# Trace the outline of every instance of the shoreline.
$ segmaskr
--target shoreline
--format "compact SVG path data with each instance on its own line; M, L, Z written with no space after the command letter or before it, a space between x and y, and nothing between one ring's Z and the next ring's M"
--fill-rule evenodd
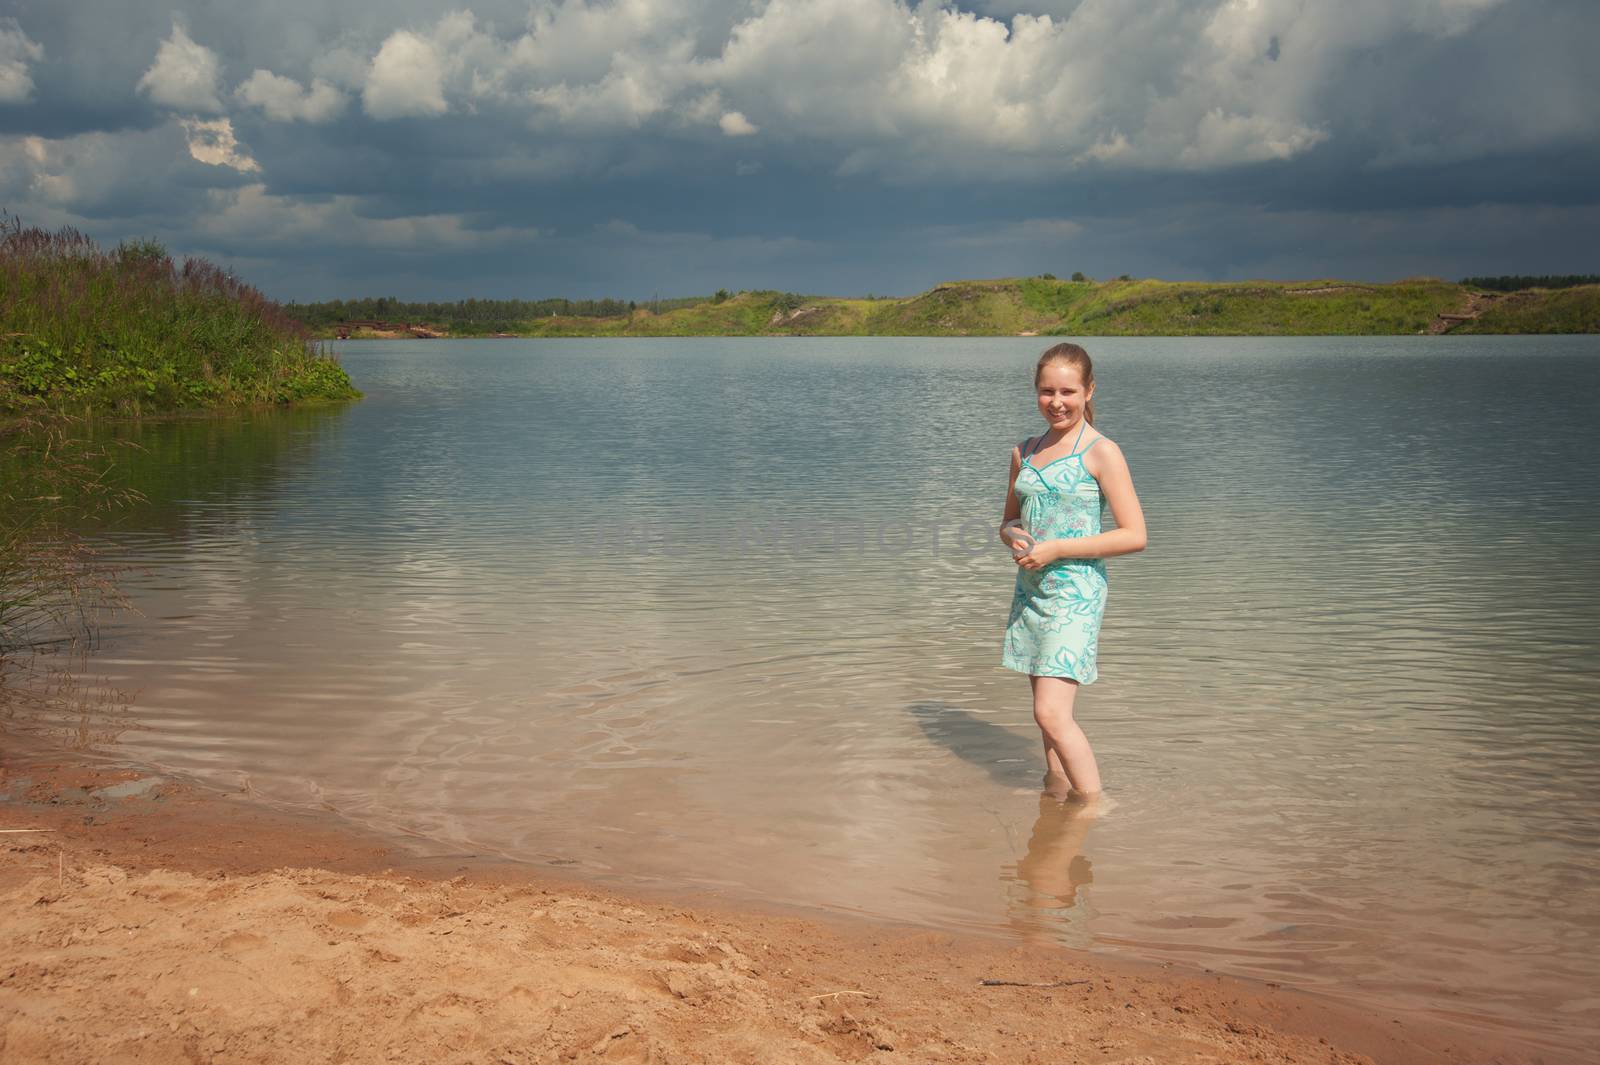
M643 1061L834 1062L884 1055L915 1062L1281 1062L1556 1065L1563 1052L1283 987L1160 963L779 907L758 907L680 890L601 887L541 866L468 855L424 856L329 814L292 812L115 759L0 730L0 955L0 1057L33 1062L214 1060ZM981 979L1043 984L1064 986L981 986Z
M1419 276L1388 282L1330 280L1168 281L1154 278L1064 279L1044 275L947 281L910 296L852 297L755 290L683 298L652 307L611 299L570 301L563 299L433 302L358 299L293 303L287 309L320 339L468 335L491 337L586 336L710 336L959 337L1048 335L1065 337L1244 336L1385 336L1463 334L1591 334L1600 332L1600 285L1579 277L1465 279L1496 284L1496 288ZM1542 280L1559 287L1506 287Z
M123 425L156 422L215 420L235 416L271 414L308 410L327 410L358 402L365 397L364 393L353 396L337 398L316 397L284 403L256 403L232 405L165 408L135 413L122 413L111 410L90 410L86 412L75 412L52 409L26 413L0 411L0 433L14 431L39 421L74 420L99 424Z
M998 339L1084 340L1166 340L1253 339L1266 340L1431 338L1435 337L1504 339L1508 337L1564 337L1595 336L1597 332L1517 332L1495 333L1478 332L1308 333L1225 332L1205 333L1046 333L1024 331L1000 333L912 333L878 334L799 332L788 333L772 332L665 334L615 332L570 332L483 334L454 334L445 332L429 337L373 335L354 335L347 337L315 336L316 342L329 344L395 342L541 340L782 340L805 339L828 340L975 340Z

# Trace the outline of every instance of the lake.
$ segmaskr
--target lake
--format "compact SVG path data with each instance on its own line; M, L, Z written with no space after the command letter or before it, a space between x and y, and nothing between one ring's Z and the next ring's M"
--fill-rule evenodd
M1042 429L1030 386L1041 339L385 341L343 346L342 359L368 398L344 410L287 412L117 428L145 448L131 460L149 505L96 534L138 609L107 624L90 673L126 696L87 725L67 712L31 723L164 768L412 837L437 852L505 855L619 883L661 885L1175 961L1424 1010L1580 1047L1600 1030L1600 481L1593 466L1600 406L1600 340L1593 338L1096 339L1098 426L1124 447L1150 524L1148 551L1112 561L1099 679L1078 700L1112 800L1094 820L1038 796L1043 756L1024 678L997 664L1016 569L996 538L1011 445Z

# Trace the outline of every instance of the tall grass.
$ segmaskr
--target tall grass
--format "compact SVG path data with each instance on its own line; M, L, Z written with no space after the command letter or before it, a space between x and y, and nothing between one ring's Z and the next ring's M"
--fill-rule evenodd
M80 231L26 228L16 218L0 218L0 414L51 411L135 415L165 410L342 399L358 395L342 368L277 304L211 262L193 258L177 264L157 242L131 241L106 252Z
M117 459L108 447L90 443L86 425L80 420L53 415L46 419L14 418L0 425L0 733L20 726L33 731L40 722L67 723L61 738L78 748L97 740L111 740L133 723L126 719L127 695L83 683L76 674L93 644L100 610L123 605L114 568L103 561L77 529L79 523L142 501L138 492L119 484L112 471Z
M80 421L55 415L46 419L16 418L0 429L0 668L17 654L55 645L83 643L92 633L92 621L99 608L119 601L111 573L76 532L79 522L140 502L140 493L119 484L112 474L115 458L105 447L89 443Z

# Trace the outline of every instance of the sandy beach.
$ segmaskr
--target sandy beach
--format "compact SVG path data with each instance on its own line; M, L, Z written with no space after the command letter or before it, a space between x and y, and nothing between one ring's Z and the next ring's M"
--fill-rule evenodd
M1557 1057L1488 1044L1479 1036L1267 984L1053 948L814 915L735 908L714 900L598 890L538 868L470 859L418 859L398 841L363 834L333 819L284 812L198 785L7 736L0 776L0 1057L9 1062L168 1062L399 1061L520 1063L571 1061L823 1063L869 1059L932 1062L1232 1063L1552 1063Z

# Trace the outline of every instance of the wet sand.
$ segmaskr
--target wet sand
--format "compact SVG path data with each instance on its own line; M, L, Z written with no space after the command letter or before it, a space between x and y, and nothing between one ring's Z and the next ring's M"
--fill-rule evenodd
M335 819L288 812L196 784L0 733L0 1055L5 1062L704 1062L799 1063L856 1061L1056 1063L1555 1063L1560 1055L1272 985L996 938L955 935L814 914L734 906L712 897L614 891L571 881L546 868L477 859L417 857L400 841L360 832Z

